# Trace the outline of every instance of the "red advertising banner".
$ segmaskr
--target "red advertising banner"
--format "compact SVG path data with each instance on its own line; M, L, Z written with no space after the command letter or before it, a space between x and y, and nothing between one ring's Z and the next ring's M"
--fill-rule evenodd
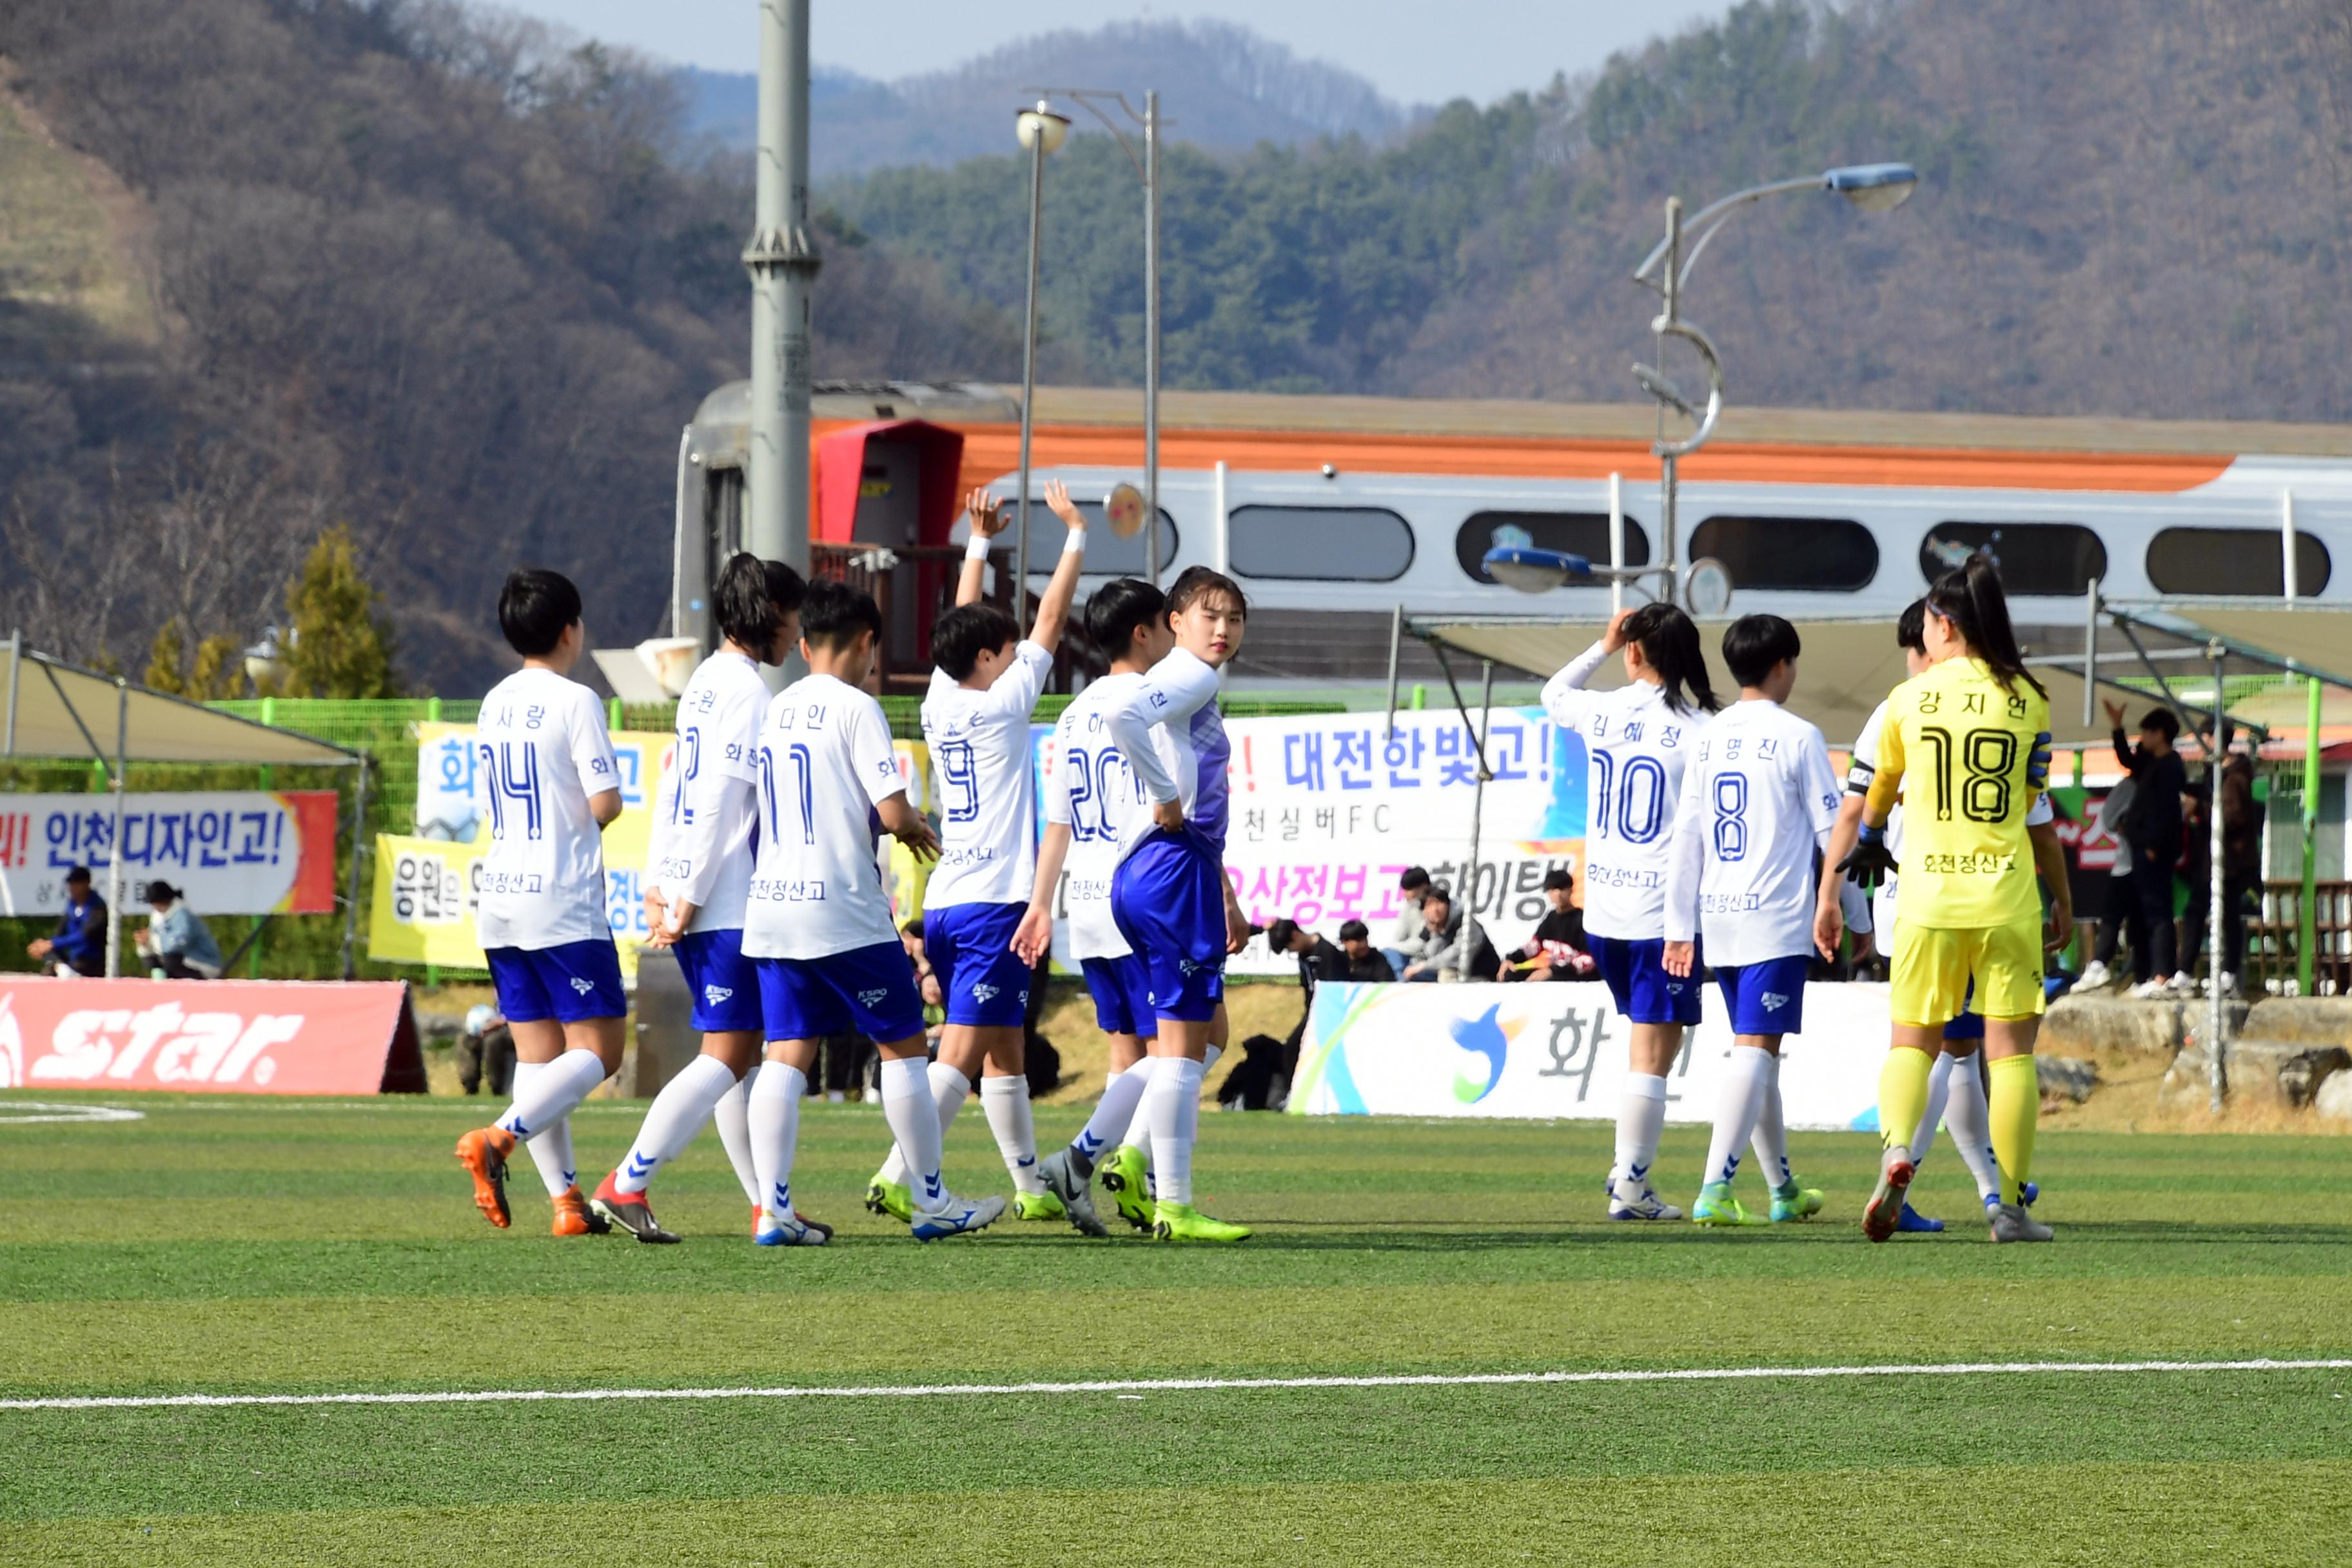
M0 1087L279 1094L363 1094L425 1091L423 1060L405 983L172 982L0 976Z

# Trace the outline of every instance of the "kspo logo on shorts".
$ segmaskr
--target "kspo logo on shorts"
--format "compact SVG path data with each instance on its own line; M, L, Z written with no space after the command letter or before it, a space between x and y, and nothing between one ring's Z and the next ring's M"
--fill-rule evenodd
M707 1005L715 1007L730 999L734 994L732 988L720 986L716 984L707 984L704 989L704 997Z
M863 989L856 993L857 998L861 1005L870 1010L878 1006L888 998L890 994L887 988Z

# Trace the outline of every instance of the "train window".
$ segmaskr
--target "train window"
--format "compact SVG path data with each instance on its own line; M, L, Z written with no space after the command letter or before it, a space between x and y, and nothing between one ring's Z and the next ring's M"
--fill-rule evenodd
M1981 548L1993 555L2006 593L2020 595L2081 596L2091 583L2106 575L2106 554L2102 542L2092 529L2072 523L1947 521L1939 523L1923 540L1918 558L1922 574L1930 583Z
M1713 557L1724 563L1736 591L1856 592L1871 584L1880 556L1874 535L1860 522L1846 519L1768 516L1716 516L1705 520L1690 536L1690 558Z
M1239 575L1263 579L1377 582L1392 581L1403 575L1415 557L1412 527L1396 512L1383 508L1267 505L1245 505L1230 512L1231 566Z
M1133 538L1120 539L1107 523L1101 500L1076 501L1076 506L1087 520L1085 575L1147 575L1147 539L1139 528ZM1029 567L1033 577L1051 574L1059 558L1067 530L1044 503L1038 492L1033 491L1030 516ZM1160 560L1164 578L1176 552L1178 532L1171 516L1163 508L1159 514ZM997 547L1009 550L1013 547L1013 535L1010 531L999 537Z
M1458 530L1455 542L1456 557L1465 574L1485 584L1496 581L1482 565L1487 551L1501 545L1539 548L1581 554L1601 566L1609 561L1609 519L1607 513L1495 510L1474 513ZM1650 541L1639 522L1629 515L1625 520L1625 563L1643 566L1650 561Z
M2160 531L2149 543L2145 566L2150 583L2161 593L2204 595L2282 596L2284 590L2280 533L2276 530L2199 527L2177 527ZM2296 533L2297 595L2315 595L2325 590L2331 574L2330 555L2322 542L2306 532Z

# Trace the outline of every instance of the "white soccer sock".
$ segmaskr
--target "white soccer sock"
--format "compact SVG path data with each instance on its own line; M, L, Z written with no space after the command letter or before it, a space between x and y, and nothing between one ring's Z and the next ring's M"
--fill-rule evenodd
M1201 1065L1203 1076L1213 1068L1224 1052L1223 1047L1212 1043L1206 1047L1203 1058Z
M1920 1121L1908 1146L1915 1170L1923 1163L1932 1145L1937 1129L1944 1119L1954 1058L1939 1050L1931 1068L1927 1102Z
M2000 1171L1991 1145L1989 1110L1978 1057L1974 1055L1953 1059L1948 1086L1948 1098L1945 1117L1956 1149L1977 1184L1980 1198L2000 1191Z
M576 1184L576 1171L568 1117L563 1115L522 1141L551 1197L559 1196ZM556 1064L516 1063L512 1084L519 1101L526 1094L537 1095L541 1079Z
M917 1177L908 1183L914 1207L924 1212L937 1212L948 1198L940 1173L943 1142L940 1121L923 1058L883 1058L879 1073L883 1112L899 1150L908 1151L906 1165Z
M1034 1117L1026 1076L983 1077L981 1086L983 1110L1017 1192L1035 1195L1046 1191L1038 1172Z
M757 1077L760 1064L755 1063L750 1073L719 1099L712 1114L721 1142L748 1201L755 1206L760 1206L761 1190L749 1129L749 1100L752 1079Z
M681 1152L709 1118L718 1100L736 1085L734 1072L716 1058L699 1055L661 1089L647 1111L634 1144L614 1174L614 1189L625 1194L644 1193L659 1168Z
M1155 1068L1143 1107L1152 1141L1157 1200L1188 1205L1192 1201L1192 1157L1198 1129L1199 1100L1206 1064L1185 1058L1163 1058Z
M1751 1142L1768 1185L1775 1189L1787 1185L1791 1179L1781 1098L1779 1082L1780 1060L1777 1054L1767 1053L1769 1065L1765 1091L1760 1100Z
M525 1077L520 1063L515 1083L516 1094L508 1112L497 1125L520 1139L529 1139L564 1117L603 1082L607 1074L602 1059L593 1049L571 1048L551 1063L539 1064L537 1071Z
M764 1061L754 1077L749 1102L749 1125L764 1212L780 1217L792 1215L790 1180L795 1154L801 1103L808 1089L805 1076L800 1069L781 1062Z
M1772 1056L1759 1047L1736 1047L1729 1052L1704 1178L1704 1184L1729 1183L1735 1178L1741 1153L1752 1138L1771 1079Z
M1663 1132L1668 1083L1664 1076L1628 1072L1618 1119L1615 1160L1610 1179L1612 1189L1621 1182L1628 1184L1627 1197L1636 1196L1650 1186L1650 1173Z
M1128 1070L1128 1078L1139 1083L1137 1107L1122 1134L1121 1144L1139 1149L1149 1162L1150 1152L1150 1130L1148 1113L1143 1108L1160 1062L1167 1058L1147 1056Z
M1126 1138L1135 1120L1135 1110L1150 1081L1150 1058L1129 1068L1109 1073L1097 1105L1086 1126L1070 1145L1075 1157L1090 1172L1094 1164Z
M929 1062L927 1076L937 1114L938 1129L943 1152L944 1138L970 1093L971 1080L960 1070L943 1062ZM908 1184L909 1162L902 1145L894 1145L879 1173L879 1179L894 1184Z

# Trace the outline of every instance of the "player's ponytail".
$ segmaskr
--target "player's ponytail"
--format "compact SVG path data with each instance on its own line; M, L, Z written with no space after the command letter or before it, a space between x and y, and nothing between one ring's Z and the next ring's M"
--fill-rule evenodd
M1640 645L1644 660L1658 671L1668 705L1677 712L1717 711L1721 705L1714 693L1696 626L1679 607L1660 601L1641 606L1625 621L1625 640Z
M1970 554L1962 565L1944 574L1930 589L1926 600L1929 610L1951 623L1970 653L1982 659L2006 692L2012 693L2021 679L2046 699L2046 689L2026 669L2015 637L1997 568L1990 555L1980 550Z

